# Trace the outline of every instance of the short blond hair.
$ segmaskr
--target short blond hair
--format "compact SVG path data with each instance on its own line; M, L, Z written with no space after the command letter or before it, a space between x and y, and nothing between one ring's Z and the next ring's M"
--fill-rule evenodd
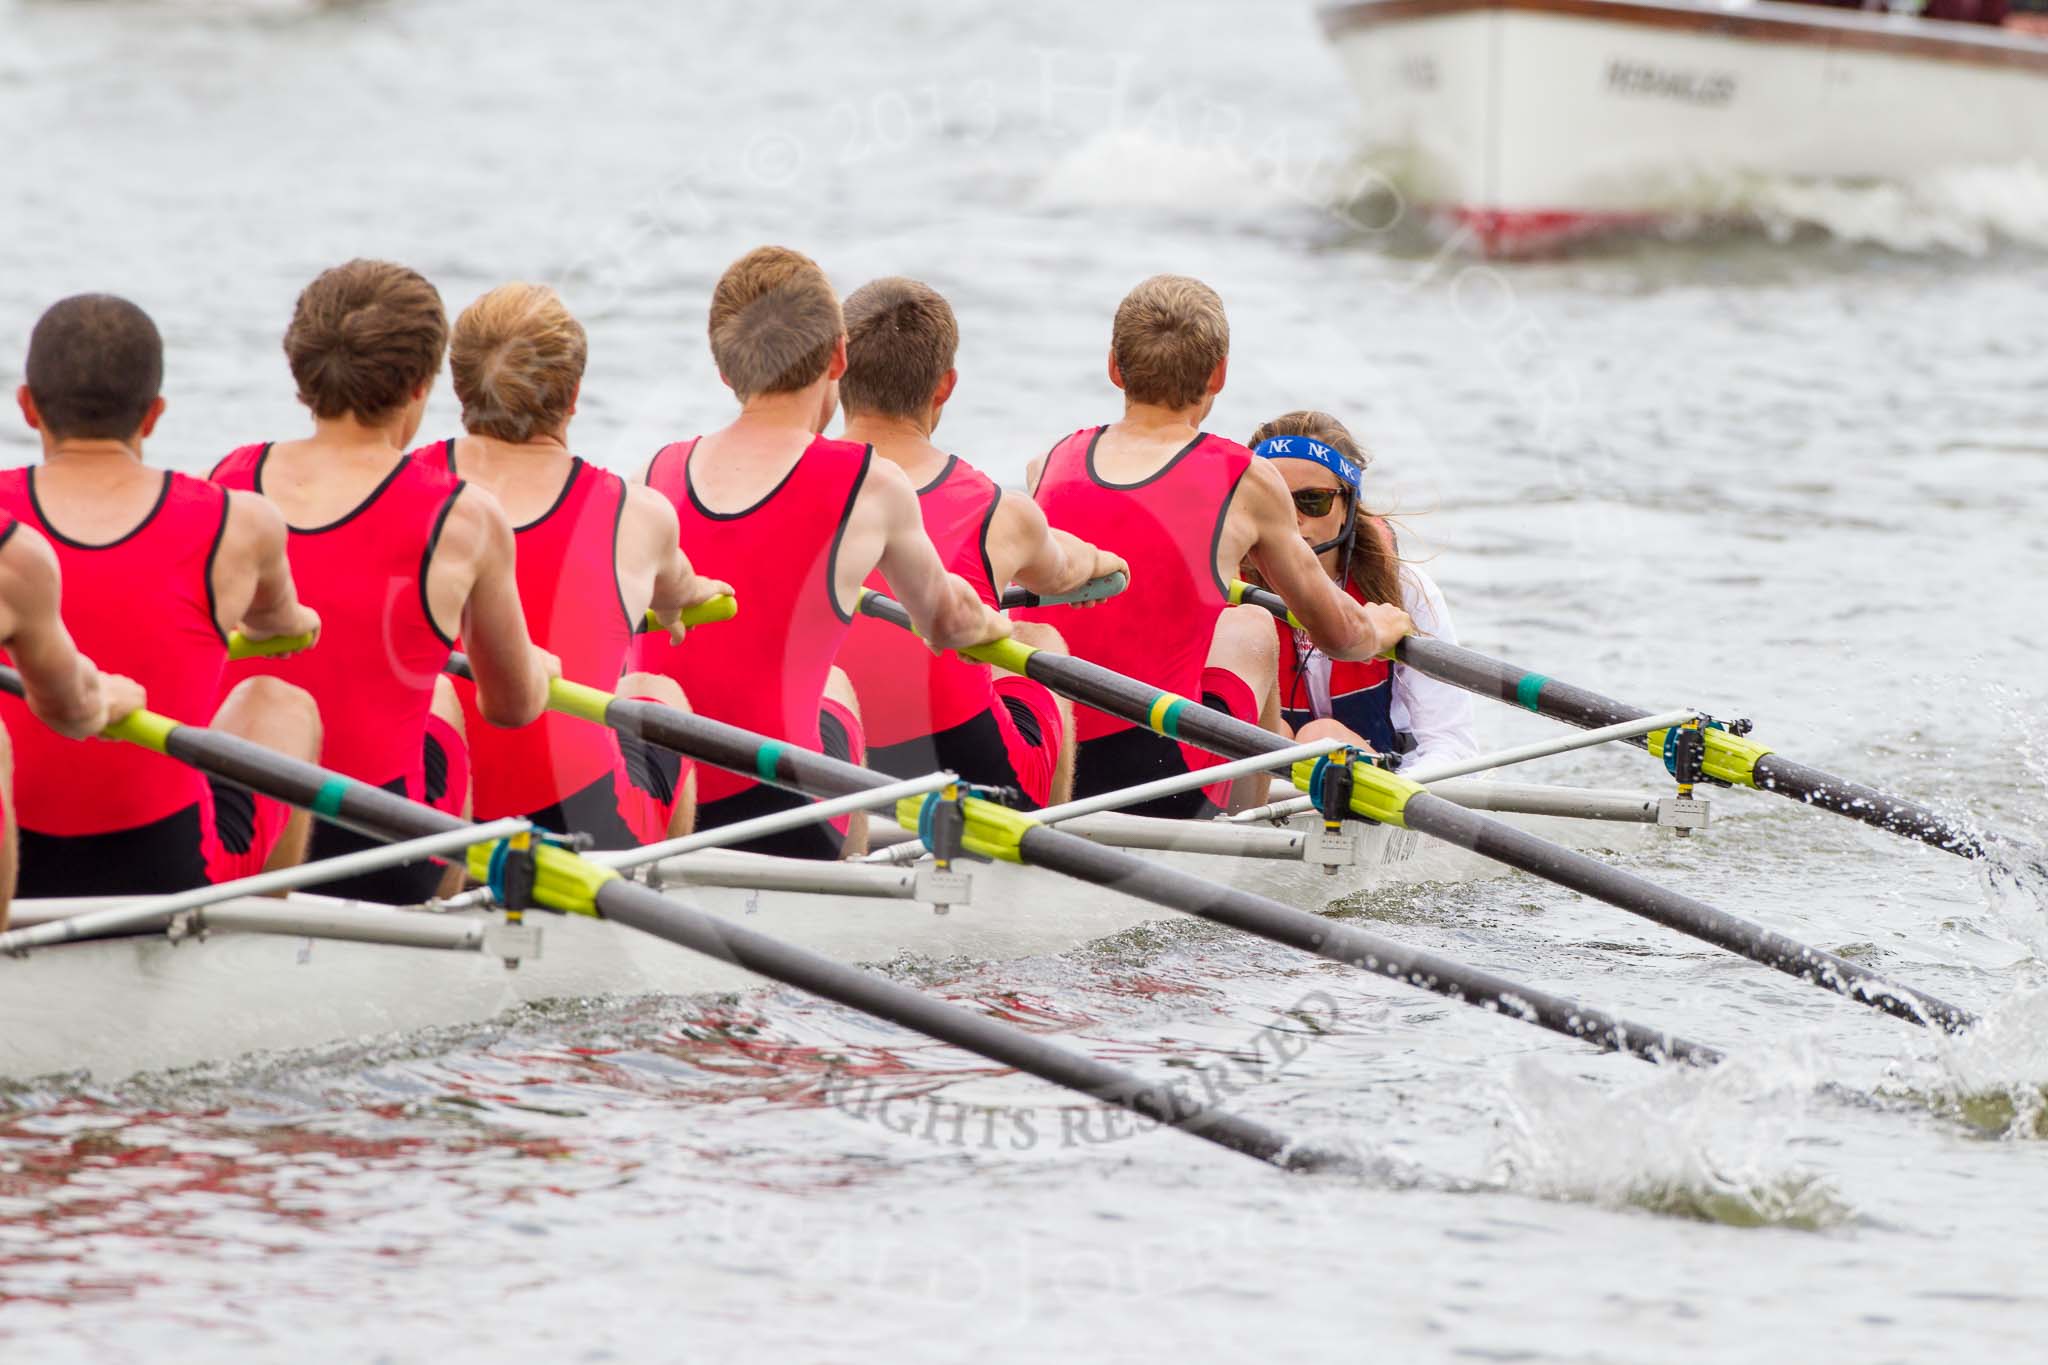
M1201 281L1179 275L1157 275L1138 284L1119 304L1113 325L1112 350L1129 400L1179 409L1201 401L1216 366L1229 355L1229 331L1222 301L1215 291Z
M517 281L491 290L469 305L457 319L450 344L450 365L466 431L511 442L522 442L562 429L570 415L587 363L587 335L552 288Z
M845 329L839 301L822 269L811 258L788 248L765 245L748 253L726 269L713 290L709 315L709 344L721 375L743 402L757 394L793 392L804 388L826 374L834 347Z

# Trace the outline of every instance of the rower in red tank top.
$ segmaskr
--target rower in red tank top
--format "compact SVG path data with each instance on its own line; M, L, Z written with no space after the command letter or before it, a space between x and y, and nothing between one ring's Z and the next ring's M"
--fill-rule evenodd
M1333 659L1365 658L1382 652L1410 628L1404 611L1355 603L1332 585L1296 531L1285 480L1243 446L1198 430L1227 378L1228 330L1220 299L1206 285L1182 276L1156 276L1133 289L1116 310L1108 377L1126 394L1123 420L1066 437L1035 465L1034 494L1054 527L1110 545L1131 562L1131 590L1099 607L1058 617L1075 655L1277 732L1275 636L1270 618L1257 609L1228 606L1225 583L1249 557ZM1218 758L1108 715L1080 707L1076 795L1089 796L1213 765ZM1195 817L1264 800L1268 780L1261 776L1128 807L1142 814Z
M848 368L840 383L848 438L866 442L917 485L922 521L946 567L972 585L984 604L999 606L1001 588L1014 581L1048 596L1071 591L1090 579L1125 569L1121 559L1051 529L1034 502L1020 493L1006 493L973 466L936 448L930 438L956 385L957 322L946 299L922 282L892 277L867 283L847 299ZM1020 791L1025 805L1064 802L1071 788L1073 751L1071 708L1042 685L948 653L935 654L898 627L863 617L855 622L838 659L863 699L871 767L903 777L947 769L978 785ZM1050 626L1038 623L1017 626L1018 639L1043 651L1066 652L1065 642ZM867 585L885 590L879 573Z
M207 723L305 760L318 757L318 721L304 692L267 682L220 693L230 624L256 639L318 631L319 618L299 604L283 555L283 529L272 509L186 476L145 467L140 451L160 415L161 342L150 318L134 305L108 296L82 296L62 301L43 316L31 342L23 413L43 437L43 464L0 474L0 508L47 539L61 573L64 622L83 651L136 681L122 685L124 711L139 702L138 683L157 712L188 723ZM280 804L207 779L188 766L136 746L79 737L77 725L55 730L10 696L0 706L14 748L22 891L35 896L152 893L204 885L295 862L303 851L305 823Z
M642 674L621 677L636 631L650 612L671 623L680 610L728 591L727 585L696 576L679 548L676 513L663 496L571 456L566 442L588 353L585 332L551 289L531 284L507 284L474 301L456 321L450 348L451 371L469 436L423 448L414 458L472 479L495 494L515 524L519 594L532 638L559 657L564 677L598 688L682 708L686 699L673 681ZM477 817L524 816L546 829L586 834L601 848L625 848L690 831L694 778L675 755L586 720L549 713L530 726L507 731L488 726L476 711L473 687L458 681L469 732Z
M6 511L0 511L0 648L2 657L18 671L23 694L21 703L30 721L61 741L87 739L143 702L143 692L132 680L115 675L101 675L93 662L78 650L61 617L61 575L56 557L46 539ZM8 730L0 726L0 932L6 929L16 882L16 831L11 774L14 767Z
M304 687L319 704L324 728L324 766L457 815L468 813L468 764L460 707L443 670L458 632L464 637L486 717L496 724L529 724L543 707L551 661L530 646L514 578L511 530L494 498L402 453L416 430L446 343L445 315L434 287L412 271L383 262L356 261L323 273L301 293L284 345L300 392L316 421L310 440L240 447L220 463L213 477L224 486L258 492L280 508L291 528L289 551L295 578L326 620L321 647L295 658L238 663L232 675L277 677ZM396 903L413 903L460 882L459 870L424 861L324 884L329 894ZM335 825L321 824L313 839L312 856L329 857L371 845L371 840Z
M695 561L723 572L742 608L734 620L690 636L678 645L650 636L640 644L640 668L678 682L702 715L852 762L864 762L865 744L858 710L845 696L827 697L828 678L852 617L833 591L835 554L870 460L868 448L813 435L796 461L764 498L733 512L714 511L691 486L690 467L697 440L670 445L655 455L645 481L676 507L681 541ZM699 826L712 829L792 804L750 778L715 768L698 773ZM835 820L838 839L815 827L739 846L755 851L817 857L837 857L848 823Z
M763 247L740 259L721 276L711 303L710 340L721 376L743 403L738 419L717 433L662 449L645 478L676 507L683 547L697 566L730 582L741 607L737 618L672 646L650 638L641 647L642 666L678 680L700 713L788 742L861 761L857 701L831 663L845 637L862 582L878 567L921 631L940 647L955 648L1005 636L1008 627L965 582L945 570L922 527L912 486L892 464L874 460L866 447L817 435L836 409L837 381L846 366L839 302L815 262L785 248ZM802 798L761 786L748 776L700 772L698 826L707 829L802 804ZM757 851L835 858L844 846L845 824L804 829L740 845ZM862 826L851 828L854 849L865 835Z

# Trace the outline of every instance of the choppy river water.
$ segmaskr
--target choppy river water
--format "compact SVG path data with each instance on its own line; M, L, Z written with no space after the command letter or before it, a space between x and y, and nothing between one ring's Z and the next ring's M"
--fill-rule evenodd
M141 300L168 336L170 409L152 454L187 468L300 424L277 344L295 290L321 266L361 253L417 264L456 306L507 277L555 281L592 332L579 449L620 469L725 411L701 338L707 289L727 260L762 239L809 249L847 289L880 272L922 275L952 295L965 335L946 441L1008 478L1060 434L1115 410L1101 371L1110 309L1131 282L1169 268L1209 278L1229 302L1236 351L1214 428L1235 435L1294 405L1335 408L1376 448L1373 483L1448 592L1468 644L1638 702L1752 715L1777 748L2042 837L2048 755L2040 633L2048 574L2048 186L2020 170L1884 197L1780 187L1766 234L1618 246L1569 262L1490 267L1400 244L1345 208L1347 92L1306 11L1246 4L812 7L416 2L334 8L0 2L0 371L14 376L35 314L62 293L107 288ZM2048 943L2041 888L1992 884L1972 865L1758 795L1727 794L1709 836L1630 856L1633 867L1991 1013L1979 1037L1952 1045L1519 876L1357 904L1366 924L1727 1047L1736 1060L1711 1074L1671 1075L1224 934L1187 927L1024 964L914 963L925 985L1143 1068L1224 1060L1316 1001L1300 1055L1233 1100L1240 1109L1366 1156L1365 1174L1290 1178L1172 1134L1060 1140L1062 1096L785 990L724 1002L649 1001L531 1013L496 1027L109 1087L82 1080L0 1092L0 1338L11 1360L378 1360L1656 1360L2030 1358L2048 1318L2040 1277ZM825 1057L856 1056L914 1101L887 1111L820 1102ZM1641 755L1600 752L1531 773L1600 785L1648 785ZM985 1143L953 1117L978 1104L1035 1114L1038 1141ZM1490 738L1531 738L1542 722L1492 709ZM0 431L0 461L34 458L19 424ZM427 430L453 429L445 390Z

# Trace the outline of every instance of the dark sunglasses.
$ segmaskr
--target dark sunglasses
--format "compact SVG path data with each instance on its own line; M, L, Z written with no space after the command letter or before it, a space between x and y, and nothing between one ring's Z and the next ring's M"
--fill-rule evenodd
M1308 517L1320 517L1328 514L1341 493L1339 489L1303 489L1292 492L1293 503L1299 512Z

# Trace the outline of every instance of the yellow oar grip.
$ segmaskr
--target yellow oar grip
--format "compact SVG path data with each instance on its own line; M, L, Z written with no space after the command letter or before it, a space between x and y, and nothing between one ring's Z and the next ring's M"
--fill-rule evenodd
M558 678L549 683L549 710L602 724L606 723L606 709L616 699L615 695L587 685Z
M735 618L738 613L736 597L730 594L723 594L681 611L678 617L679 623L687 627L693 627L726 621ZM646 615L645 627L649 632L666 630L665 626L660 623L651 609Z
M1028 659L1039 650L1012 637L969 648L956 651L961 657L995 666L1020 675L1025 675Z
M180 723L168 717L143 709L138 709L119 721L106 727L101 733L103 738L130 742L159 753L165 753L170 734L180 727Z
M1242 580L1234 580L1228 585L1227 598L1231 605L1243 605L1250 595L1258 594L1277 597ZM1289 625L1298 629L1306 629L1292 611L1288 609L1283 617ZM1261 602L1257 604L1272 613L1278 615L1268 603Z
M239 630L229 636L229 659L234 660L284 656L301 652L313 646L315 637L309 633L273 637L257 641L248 640Z

